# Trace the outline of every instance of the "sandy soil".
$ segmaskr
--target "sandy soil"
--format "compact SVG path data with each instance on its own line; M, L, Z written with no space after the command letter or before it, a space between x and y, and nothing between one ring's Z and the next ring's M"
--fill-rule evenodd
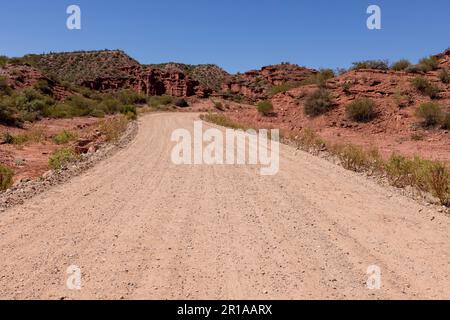
M14 179L16 183L25 178L29 178L33 179L42 176L45 172L49 170L48 165L48 158L54 151L62 147L55 144L52 139L56 134L60 133L64 130L68 130L80 133L88 128L92 128L99 123L102 119L90 117L78 117L69 119L44 119L34 124L28 125L23 129L5 126L0 124L0 136L8 132L12 134L28 134L33 130L37 130L41 131L44 137L43 142L35 143L30 142L20 146L14 145L0 145L0 164L6 165L14 169L15 173ZM20 161L22 165L17 165L15 161Z
M148 114L141 118L138 136L129 146L80 176L0 215L0 298L79 299L85 298L106 299L194 299L309 299L328 298L332 299L423 298L450 298L450 219L444 215L385 189L375 183L323 160L285 146L281 146L280 173L275 176L260 176L256 166L175 166L170 160L172 130L179 128L192 129L195 114ZM66 268L77 264L82 270L82 289L74 292L66 288ZM371 265L378 265L382 271L382 290L368 290L366 270Z

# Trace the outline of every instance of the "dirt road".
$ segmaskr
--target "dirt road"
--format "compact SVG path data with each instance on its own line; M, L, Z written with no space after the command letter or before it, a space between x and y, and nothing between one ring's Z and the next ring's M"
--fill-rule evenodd
M450 298L450 219L403 196L396 195L373 182L326 161L286 146L281 146L280 171L276 176L261 176L255 166L176 166L170 160L172 130L179 128L192 129L196 114L149 114L139 120L139 134L129 146L80 176L0 215L0 298L79 299L85 298L164 299L246 299L371 298ZM66 286L66 269L71 265L80 266L82 275L82 290L69 290ZM367 269L371 264L381 267L381 290L367 290Z

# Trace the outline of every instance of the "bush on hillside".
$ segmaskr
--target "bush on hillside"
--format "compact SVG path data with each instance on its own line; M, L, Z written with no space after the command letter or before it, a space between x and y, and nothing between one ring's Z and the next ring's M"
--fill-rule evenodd
M402 59L394 63L391 67L392 70L397 71L404 71L406 70L412 65L411 62L405 59Z
M417 66L422 72L427 72L432 71L437 69L439 65L439 60L438 58L434 56L429 56L431 57L424 58L420 60Z
M327 112L331 110L333 106L331 95L328 90L321 88L308 96L305 102L304 109L305 114L312 117L318 116Z
M352 68L353 70L366 69L387 70L389 69L388 61L384 60L365 60L367 61L353 62L353 66Z
M57 150L50 155L49 160L49 167L54 170L59 170L61 169L69 163L77 161L78 157L74 151L70 148L63 148L58 150Z
M438 87L429 82L428 80L423 77L416 77L416 78L412 80L412 85L421 93L428 96L432 99L434 99L438 98L441 91Z
M257 104L257 109L259 113L265 116L270 115L273 111L274 110L273 106L271 102L267 100L263 101L262 101Z
M416 111L416 113L417 117L421 118L425 126L433 126L439 124L443 116L441 108L439 105L431 102L427 103L424 103L420 105Z
M367 122L371 120L375 117L376 113L376 106L374 101L368 98L359 98L352 102L346 106L346 113L348 118L355 121L360 122Z
M439 73L439 76L438 74L440 81L441 79L441 82L445 84L449 84L450 82L450 75L446 69L442 69Z
M14 171L11 169L7 167L0 164L0 191L6 190L12 186L13 182Z

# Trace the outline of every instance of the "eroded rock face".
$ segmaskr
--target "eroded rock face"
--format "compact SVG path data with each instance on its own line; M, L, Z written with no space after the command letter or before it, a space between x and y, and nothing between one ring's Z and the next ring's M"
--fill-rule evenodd
M192 96L205 97L212 93L212 90L202 85L197 81L192 79L176 66L168 65L163 68L146 67L138 66L130 67L120 70L124 73L128 74L128 76L116 78L98 78L94 80L87 80L81 84L94 90L104 91L109 90L116 90L129 88L141 93L151 96L156 95L169 95L177 97L188 97Z
M280 65L275 65L263 67L261 70L255 70L249 71L243 74L239 74L231 77L222 84L222 91L241 95L252 100L264 99L268 97L268 92L271 87L288 83L297 83L307 79L318 72L314 70L291 64L278 64Z

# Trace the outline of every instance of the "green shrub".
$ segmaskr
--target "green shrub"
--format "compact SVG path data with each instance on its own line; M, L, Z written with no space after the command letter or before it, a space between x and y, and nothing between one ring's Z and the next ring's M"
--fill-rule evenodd
M326 84L328 80L334 78L335 76L335 74L333 70L331 69L321 69L320 68L319 73L316 74L316 82L319 87L324 88L326 87Z
M10 87L6 78L2 76L0 76L0 95L10 95L12 92L12 88Z
M310 152L311 151L323 149L326 145L325 141L312 129L310 128L305 128L298 137L295 138L296 145L298 149L306 150L306 151Z
M4 98L0 97L0 123L11 126L20 126L23 122L23 120L19 117L17 109L14 108L14 103L12 98L10 97Z
M310 76L306 79L302 81L298 84L294 84L293 83L292 88L297 86L304 85L310 85L315 84L319 86L321 88L325 88L326 86L327 81L332 78L335 77L335 72L331 69L320 69L318 73L315 74Z
M417 157L410 159L397 154L393 154L385 165L385 169L388 178L391 184L397 187L413 186L422 191L430 192L440 200L441 204L446 205L450 205L450 170L448 166L440 162L427 160Z
M327 112L331 110L333 106L331 95L328 90L321 88L308 96L305 102L304 109L305 114L312 117L318 116Z
M429 188L431 193L438 198L443 205L450 206L450 168L443 163L439 162L433 162L429 167L428 174L426 175Z
M147 96L145 95L129 89L119 91L116 95L120 102L125 105L146 104L147 102Z
M89 116L99 118L104 118L106 114L103 110L99 109L96 109L92 110L89 114Z
M446 69L442 69L439 73L439 79L445 84L446 84L450 83L450 75Z
M349 82L347 81L342 84L342 88L344 92L344 93L349 94L350 92L350 88L351 90L352 84Z
M297 86L297 85L289 83L283 83L285 84L278 85L271 87L268 94L269 94L269 97L272 97L278 94L287 92L288 91Z
M267 100L263 101L262 101L257 104L257 108L258 112L265 116L270 115L273 111L274 110L273 106L271 102Z
M82 96L74 95L70 97L65 101L65 103L68 108L68 112L71 117L84 116L88 116L93 109L95 109L97 102L93 100L84 97Z
M247 128L244 126L233 121L224 115L222 114L209 113L207 114L202 114L200 117L201 120L213 123L217 125L229 128L236 129L246 130Z
M385 60L365 60L367 61L354 62L353 65L352 69L354 70L365 69L373 69L384 70L388 70L389 68L388 62Z
M78 157L74 151L70 148L63 148L53 152L49 158L49 167L54 170L59 170L61 169L69 163L77 161Z
M76 139L77 135L74 132L66 130L63 130L63 131L53 137L53 141L57 144L59 145L68 143L68 142L73 140Z
M159 108L161 106L166 106L172 104L174 100L174 97L167 95L163 95L161 96L153 96L148 98L148 104L153 107L155 108Z
M410 105L413 101L409 95L405 94L404 94L400 91L396 91L393 96L393 100L397 107L401 109L405 108Z
M58 119L63 118L68 118L72 116L70 110L71 107L67 104L63 103L59 103L57 104L52 106L46 109L44 115L50 118L54 118Z
M349 144L343 146L339 148L337 154L342 163L343 167L349 170L356 171L358 172L368 168L369 163L369 159L366 153L362 147L354 145Z
M413 168L411 161L405 157L397 154L392 154L385 166L386 173L389 180L392 185L401 188L408 186L413 184L413 180L412 176Z
M110 97L108 97L104 99L97 105L97 110L102 110L104 113L109 114L114 114L119 112L122 108L122 103L117 99Z
M408 69L411 65L411 62L405 59L402 59L394 63L391 67L392 70L397 71L404 71Z
M52 90L48 80L44 79L40 79L34 86L34 88L40 92L47 95L52 95Z
M346 113L348 118L355 121L362 122L366 122L372 120L376 114L375 110L376 106L374 101L368 98L359 98L346 106Z
M7 132L2 134L2 143L7 144L14 144L14 135L10 134L12 133Z
M117 142L122 134L127 128L128 124L128 120L126 116L120 116L113 119L109 119L104 121L99 127L99 131L105 136L107 141L110 142Z
M430 57L424 58L420 60L418 64L419 70L421 70L423 72L427 72L432 71L437 69L439 65L439 60L437 57L431 56Z
M20 145L31 142L32 143L40 143L44 141L45 139L45 134L43 129L38 127L35 127L24 133L19 134L15 135L9 134L6 138L10 144Z
M128 118L126 119L133 120L137 118L137 111L136 106L132 105L126 105L122 107L121 112L123 114Z
M424 103L420 105L416 111L416 113L417 117L421 118L425 126L433 126L439 124L442 118L443 114L440 106L437 104L430 102L428 103Z
M13 182L14 171L7 167L0 164L0 190L6 190L12 186Z
M439 98L439 94L441 90L436 86L432 84L426 79L422 77L416 77L416 78L412 80L412 84L417 90L423 94L428 96L433 99Z

